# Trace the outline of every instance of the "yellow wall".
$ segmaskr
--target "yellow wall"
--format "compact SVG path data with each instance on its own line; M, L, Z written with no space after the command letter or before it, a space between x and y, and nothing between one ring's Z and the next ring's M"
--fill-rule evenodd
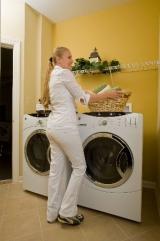
M27 5L26 4L25 11L25 81L24 92L25 90L24 97L25 95L24 102L24 112L27 113L35 112L36 104L41 96L41 89L47 66L47 62L52 53L53 47L53 31L54 25L46 18L42 15L37 12Z
M132 2L127 4L108 9L86 16L76 18L56 24L54 45L57 46L63 45L69 47L71 50L74 58L81 57L88 58L90 53L93 49L96 46L102 59L111 60L115 58L119 60L122 63L128 63L143 62L149 60L158 60L158 26L159 0L133 0ZM122 73L114 74L114 84L132 90L132 96L129 101L133 103L133 111L143 113L144 117L144 154L143 179L150 181L156 181L157 159L156 137L157 125L157 87L158 75L157 70L152 70L148 71L144 71L128 73ZM88 89L92 89L100 83L110 83L110 77L105 75L92 75L88 76L79 76L78 79L83 88ZM80 111L85 111L81 107Z
M52 56L53 50L54 33L54 29L55 25L53 23L43 16L42 19L42 31L41 38L42 36L41 53L42 53L41 58L41 92L42 94L43 87L43 83L45 79L47 67L48 67L48 59Z
M25 113L29 113L35 110L35 106L37 94L38 91L39 93L39 88L37 88L37 84L39 78L40 81L40 75L39 77L40 71L39 71L41 54L40 47L41 40L39 37L41 29L40 30L41 24L41 16L27 5L25 7L25 72L24 93L24 111Z

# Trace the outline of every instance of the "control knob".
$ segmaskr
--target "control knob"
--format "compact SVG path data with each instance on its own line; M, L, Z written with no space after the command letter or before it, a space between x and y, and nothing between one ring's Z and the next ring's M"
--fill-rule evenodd
M102 123L103 126L107 125L107 121L105 120L103 120Z

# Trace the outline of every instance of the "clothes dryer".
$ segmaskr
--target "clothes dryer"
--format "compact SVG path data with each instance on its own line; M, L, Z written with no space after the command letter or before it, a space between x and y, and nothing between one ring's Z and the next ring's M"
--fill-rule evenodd
M78 124L83 145L87 166L86 173L84 177L79 196L79 205L97 210L115 215L139 222L141 221L142 184L142 159L143 137L143 118L142 114L136 113L113 113L106 112L102 113L93 113L79 114L79 120Z
M49 174L50 162L50 152L49 143L48 139L46 135L47 117L45 116L37 117L37 114L25 114L24 117L23 141L24 148L23 169L23 186L24 190L26 190L47 196L48 174Z

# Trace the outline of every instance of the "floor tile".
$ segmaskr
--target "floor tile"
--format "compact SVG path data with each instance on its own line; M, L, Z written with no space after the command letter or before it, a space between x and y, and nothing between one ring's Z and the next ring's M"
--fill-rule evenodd
M122 241L127 239L127 237L124 233L113 221L113 219L111 215L104 214L102 215L94 216L91 218L90 219L86 219L80 228L81 228L84 235L87 239L89 241L98 241L96 240L105 241Z
M14 239L14 241L43 241L42 236L43 235L39 232L38 234L38 232L30 235L27 235L23 237L17 238L19 239Z
M132 239L129 240L132 241L159 241L160 239L160 225L155 227L149 231L147 231L138 236L137 236Z
M47 222L46 211L47 210L46 207L42 207L38 209L38 211L40 222L42 228L47 228L51 226L52 225Z
M21 198L26 197L28 196L28 192L27 192L23 190L23 186L22 182L15 182L17 183L13 183L10 185L9 186L8 194L10 198Z
M27 212L33 211L37 209L38 209L37 204L37 199L34 199L34 198L30 196L31 197L14 198L9 198L6 200L4 214L7 215L11 215L9 216L17 214L21 209L21 214Z
M5 208L6 201L0 198L0 217L3 215Z
M0 240L5 241L160 241L160 220L157 211L154 190L150 190L144 189L143 194L142 223L138 223L124 219L119 217L83 207L79 207L79 213L84 214L85 218L84 222L78 226L74 226L63 225L57 222L49 225L46 221L47 198L31 192L25 191L23 189L22 183L6 183L4 184L0 184Z
M88 241L83 234L79 226L74 226L64 225L57 222L56 223L50 224L50 227L43 229L43 237L44 241Z
M85 216L83 217L87 217L87 219L89 219L95 216L103 215L102 214L102 212L95 210L87 208L80 206L78 208L78 213L81 213Z
M37 195L37 199L38 203L37 202L38 208L45 207L47 206L47 197L39 195Z
M1 183L0 186L0 200L5 199L7 196L8 198L9 188L9 184L7 183L8 184Z
M151 189L150 191L146 190L148 191L144 191L143 196L142 218L142 222L141 223L137 223L133 221L128 220L117 217L114 218L114 221L120 228L122 230L126 233L127 237L130 238L136 237L141 234L142 234L147 231L152 230L160 221L157 211L156 207L156 203L154 194Z
M23 237L25 235L30 235L35 233L36 232L41 232L40 225L37 213L34 211L26 213L25 214L20 212L20 209L19 212L15 215L4 215L2 222L2 226L0 232L0 236L3 241L7 241L11 239L11 237L14 241L14 239Z

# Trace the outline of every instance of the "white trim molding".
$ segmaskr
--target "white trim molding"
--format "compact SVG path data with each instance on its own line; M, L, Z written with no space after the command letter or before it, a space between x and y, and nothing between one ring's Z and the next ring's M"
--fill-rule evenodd
M160 215L160 188L157 187L155 192L156 196L157 205L159 217Z
M154 182L149 181L145 180L143 180L143 187L145 188L154 189L155 191L156 187L156 183Z
M159 216L160 216L160 188L158 188L158 184L157 186L156 182L154 182L143 180L143 188L153 189L154 191L156 200L157 208Z
M13 50L13 79L12 98L12 180L14 181L18 181L19 177L19 127L20 107L20 41L18 40L8 38L4 37L1 37L1 46L7 48L12 48Z

